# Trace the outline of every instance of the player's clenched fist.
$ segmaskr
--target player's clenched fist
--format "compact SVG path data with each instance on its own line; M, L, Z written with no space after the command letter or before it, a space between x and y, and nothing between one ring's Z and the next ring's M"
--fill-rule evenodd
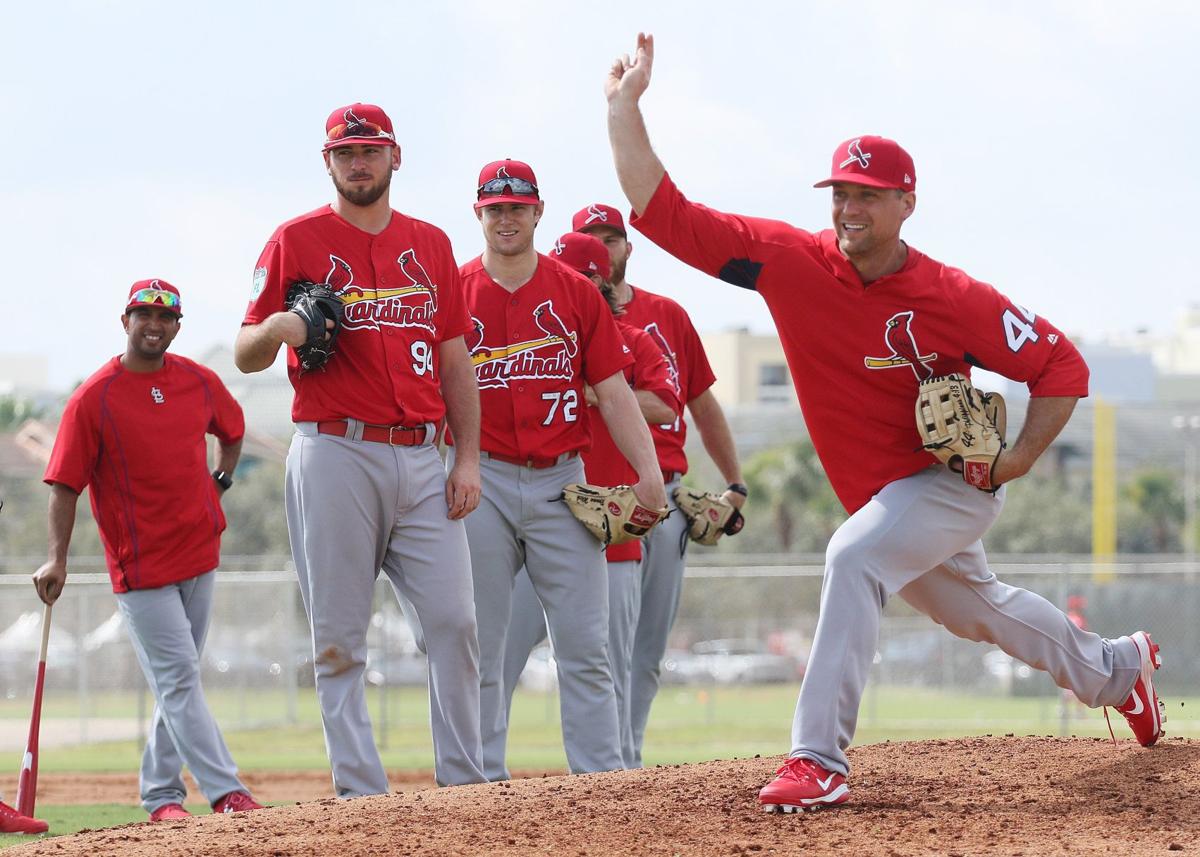
M632 60L628 54L623 55L615 60L607 78L605 88L607 98L612 101L620 97L626 97L636 101L649 86L653 61L653 35L638 33L637 47Z

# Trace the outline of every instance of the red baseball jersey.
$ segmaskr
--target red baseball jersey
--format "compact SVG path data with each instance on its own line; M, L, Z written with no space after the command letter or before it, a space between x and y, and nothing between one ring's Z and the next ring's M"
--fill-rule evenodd
M479 386L482 412L481 450L517 458L545 458L588 448L590 438L583 384L595 385L631 364L610 309L597 288L586 278L539 254L535 276L511 294L488 275L480 257L461 267L462 283L474 330L467 340Z
M642 233L685 262L734 285L759 291L766 301L778 329L810 435L836 493L849 512L856 511L884 486L937 462L931 454L920 449L914 413L918 385L925 378L956 372L967 374L975 366L1027 383L1032 396L1087 396L1089 372L1077 349L1056 327L983 283L910 248L902 269L865 286L853 265L840 253L833 230L810 233L781 222L722 213L689 202L665 175L644 213L631 221Z
M624 369L625 378L633 389L653 392L678 413L680 405L669 363L657 344L641 329L624 323L621 317L618 321L618 330L634 361ZM634 485L638 478L636 471L620 451L603 421L598 407L588 406L589 421L592 427L592 444L582 455L586 477L589 483L605 486ZM612 562L639 560L642 556L640 540L607 547L607 561Z
M436 227L393 211L389 226L377 236L358 229L326 206L281 225L266 244L254 272L252 297L242 324L258 324L285 307L285 295L292 282L307 281L328 284L345 303L345 317L333 354L324 369L301 374L295 352L288 348L288 374L295 390L292 412L293 421L316 421L351 418L378 425L414 425L440 421L445 412L438 375L437 346L472 329L462 297L457 265L447 236Z
M65 409L43 481L61 484L80 494L88 486L93 515L98 525L114 592L153 588L189 579L214 569L219 563L219 538L226 525L216 485L209 472L205 434L212 433L228 446L243 437L245 421L240 407L213 371L184 357L166 354L162 369L149 373L129 372L116 356L73 391Z
M709 389L716 379L699 336L685 310L674 300L631 286L632 297L624 306L622 321L640 327L656 342L668 361L682 402L687 404ZM688 468L685 446L687 426L682 411L674 422L650 427L660 465L664 472L684 474Z

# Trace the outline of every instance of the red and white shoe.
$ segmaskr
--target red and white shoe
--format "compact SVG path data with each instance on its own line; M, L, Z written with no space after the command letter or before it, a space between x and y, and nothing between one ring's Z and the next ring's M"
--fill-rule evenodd
M48 832L48 826L47 822L24 815L0 800L0 833L31 834L39 834Z
M1164 711L1153 685L1153 674L1161 665L1161 658L1158 647L1146 632L1139 631L1129 636L1141 656L1141 671L1128 698L1116 708L1127 720L1138 743L1145 747L1151 747L1163 733Z
M150 822L177 820L185 819L192 817L191 813L186 810L181 804L175 803L171 803L159 807L150 813Z
M234 791L224 796L214 803L213 807L213 814L230 813L257 810L265 808L257 802L245 791Z
M776 778L759 792L759 801L764 812L798 812L819 807L840 804L849 798L849 790L843 774L828 771L810 758L794 757L787 760L776 772Z

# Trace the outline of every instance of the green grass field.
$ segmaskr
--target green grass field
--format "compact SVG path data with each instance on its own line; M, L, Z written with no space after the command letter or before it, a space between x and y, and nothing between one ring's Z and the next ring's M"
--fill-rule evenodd
M665 687L657 699L646 740L646 765L777 755L787 751L797 687L793 685L715 688ZM1064 724L1058 696L1025 698L949 692L908 687L869 686L861 710L856 743L992 734L1108 736L1102 713L1073 705ZM241 729L238 724L278 720L285 709L282 695L269 693L241 697L228 691L208 694L238 765L245 770L327 769L318 711L311 690L301 690L296 700L296 721ZM426 694L423 688L391 689L383 699L377 691L370 691L371 712L385 765L390 768L428 769L433 765ZM519 692L515 698L508 759L513 769L565 769L556 696ZM77 773L137 770L141 747L134 741L120 741L41 751L40 771ZM39 806L38 815L51 823L55 835L146 819L132 794L130 805ZM1168 735L1200 738L1200 720L1188 720L1188 712L1200 711L1200 697L1168 698ZM94 697L94 716L127 717L136 709L130 694ZM78 703L71 699L47 699L44 718L78 716ZM0 701L0 718L28 717L28 705ZM2 753L0 769L16 772L19 753ZM0 849L29 838L0 835ZM1128 734L1120 715L1112 715L1119 739Z

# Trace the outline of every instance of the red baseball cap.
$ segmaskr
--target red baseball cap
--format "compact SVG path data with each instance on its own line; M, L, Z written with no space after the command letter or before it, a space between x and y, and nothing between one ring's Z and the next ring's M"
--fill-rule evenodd
M172 312L178 317L182 317L182 310L180 294L176 287L161 279L151 279L136 281L130 288L125 310L127 314L132 309L142 307L162 307Z
M343 146L358 144L396 146L396 142L392 122L382 108L372 104L355 103L334 110L327 120L326 126L327 138L323 146L324 151Z
M577 232L582 232L591 227L598 226L608 226L618 231L623 235L627 235L622 215L619 210L611 206L599 203L594 203L575 213L572 219L572 229Z
M822 188L838 182L863 185L880 188L892 188L914 192L916 180L914 163L910 155L895 141L881 137L868 135L850 139L839 145L832 156L832 176L815 184L815 188Z
M529 165L518 160L506 159L488 163L480 172L477 184L477 200L474 206L477 210L487 205L500 203L511 204L537 205L540 199L536 176Z
M571 232L563 235L557 240L549 255L558 262L584 275L597 274L607 283L611 275L611 266L609 253L603 242L593 236L579 232Z

